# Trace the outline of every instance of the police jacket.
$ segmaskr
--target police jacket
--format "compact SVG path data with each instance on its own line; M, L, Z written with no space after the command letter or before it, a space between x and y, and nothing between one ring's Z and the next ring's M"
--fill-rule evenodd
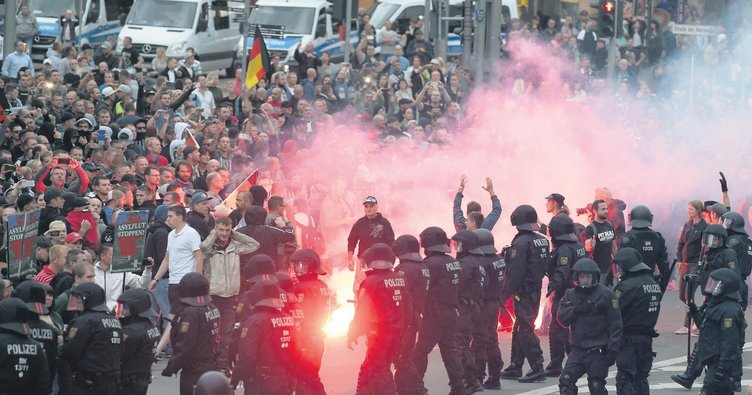
M733 249L724 247L709 249L705 255L705 261L701 272L699 284L705 284L710 273L717 269L726 268L733 270L740 278L740 289L743 289L742 284L739 260Z
M702 363L714 358L718 357L718 371L728 374L735 370L738 363L738 356L740 345L743 341L744 332L747 326L742 309L738 301L729 298L725 296L713 297L706 302L705 309L700 325L700 332L697 347L697 355Z
M461 265L460 275L459 298L460 303L474 303L480 301L483 296L485 286L487 282L485 271L480 265L479 256L470 254L466 252L460 252L457 257Z
M739 259L739 264L742 278L746 280L752 270L752 241L746 234L733 232L729 230L729 234L728 247L732 248L736 252Z
M661 234L649 228L633 228L624 234L621 243L620 248L630 247L635 249L641 254L643 262L654 271L657 266L662 276L668 275L669 267L668 263L667 250L665 240Z
M615 288L614 292L617 298L620 309L624 336L643 335L651 336L655 334L655 326L659 316L662 293L659 285L655 280L651 271L645 270L625 273Z
M26 335L6 329L0 329L0 392L9 395L49 395L51 379L50 380L48 365L42 345Z
M549 279L547 294L553 293L555 298L562 298L566 290L572 287L571 267L580 259L586 257L586 252L583 245L579 242L558 241L554 243L554 248L548 260L547 275Z
M479 264L485 271L487 282L484 287L483 292L483 297L484 301L498 301L502 291L505 263L504 259L498 255L494 254L495 255L484 255L479 257Z
M327 285L316 276L317 275L310 274L299 277L299 282L295 287L294 291L298 299L298 309L302 311L303 317L300 323L300 329L303 336L311 336L318 337L323 336L323 327L327 320L329 315L330 303L330 291Z
M294 325L292 317L277 309L264 306L253 307L251 314L247 320L241 324L240 337L238 344L238 360L233 379L238 380L246 380L259 376L267 376L264 380L269 380L268 376L279 377L292 374L295 359L294 354L296 348L294 344Z
M412 300L413 314L413 318L420 317L423 313L425 305L426 297L430 284L430 273L428 268L422 261L400 260L400 264L394 269L395 272L400 273L406 280L408 291Z
M58 337L61 333L57 328L41 320L37 314L30 313L28 325L29 329L29 337L41 343L43 347L48 365L51 378L55 376L59 351Z
M105 312L91 311L87 311L70 321L68 331L61 352L61 357L67 361L74 372L80 373L85 377L91 374L100 374L107 377L116 378L120 376L120 360L122 349L122 342L123 334L120 322L111 314Z
M405 279L401 274L384 269L373 269L366 272L366 277L360 285L358 292L358 300L354 317L349 327L348 338L356 338L362 335L391 332L399 333L409 325L412 308L410 297Z
M193 228L198 232L200 236L202 241L206 239L214 228L215 224L214 217L211 215L205 216L195 211L190 211L186 217L186 223Z
M428 292L426 298L426 310L429 304L439 304L449 306L457 306L459 301L459 294L460 274L461 268L460 263L450 256L446 254L438 252L428 252L424 261L429 270L430 275Z
M562 326L570 328L570 341L573 346L587 349L598 348L605 348L611 351L619 351L622 333L622 323L617 299L613 292L606 286L598 284L589 289L574 288L567 290L560 304L557 318Z
M240 268L240 256L255 252L259 247L259 242L244 234L236 231L231 231L231 238L228 245L224 248L218 247L215 243L217 239L216 233L212 232L200 245L204 260L204 274L210 282L210 295L214 295L222 297L230 297L238 295L240 288L241 273Z
M193 306L182 303L180 307L174 314L170 336L173 352L165 371L171 375L176 373L182 369L189 370L213 370L216 351L219 339L219 310L211 303L204 306Z
M676 257L680 259L681 262L697 263L700 257L702 248L702 233L707 226L707 223L701 218L697 224L690 221L685 224L682 230L677 247Z
M148 318L137 316L122 319L121 322L123 330L124 340L124 344L121 359L121 377L132 375L143 375L150 374L152 363L154 359L154 351L160 338L160 332L152 323Z
M501 301L504 301L513 295L521 291L540 290L542 278L545 274L548 260L550 247L547 239L540 234L530 231L520 231L513 240L507 251L505 258L506 264L506 270L502 292Z

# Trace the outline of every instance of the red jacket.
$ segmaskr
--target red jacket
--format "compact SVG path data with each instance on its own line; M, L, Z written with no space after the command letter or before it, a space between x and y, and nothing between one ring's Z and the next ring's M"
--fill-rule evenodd
M84 241L85 245L97 250L99 246L99 239L97 236L97 222L90 211L71 211L66 218L71 227L71 231L74 232L80 233L81 223L85 220L89 221L91 225L90 229L85 234L80 234Z

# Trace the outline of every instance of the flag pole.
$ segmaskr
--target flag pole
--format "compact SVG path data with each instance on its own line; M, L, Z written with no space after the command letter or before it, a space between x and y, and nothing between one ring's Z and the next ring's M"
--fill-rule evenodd
M242 73L241 82L245 88L245 83L248 64L249 51L247 45L247 41L250 30L250 19L252 11L256 6L257 0L245 0L244 9L244 22L242 26L243 43L242 48ZM227 76L231 78L235 76L233 76Z

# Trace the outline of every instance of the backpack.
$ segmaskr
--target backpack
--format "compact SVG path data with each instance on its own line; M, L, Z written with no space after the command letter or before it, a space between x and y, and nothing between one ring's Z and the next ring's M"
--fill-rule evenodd
M299 212L295 215L302 214L306 215L308 220L306 224L299 222L295 216L292 217L292 221L295 226L300 232L301 244L299 247L304 249L309 248L315 251L319 254L323 254L325 250L324 240L320 232L315 225L312 217L306 213Z

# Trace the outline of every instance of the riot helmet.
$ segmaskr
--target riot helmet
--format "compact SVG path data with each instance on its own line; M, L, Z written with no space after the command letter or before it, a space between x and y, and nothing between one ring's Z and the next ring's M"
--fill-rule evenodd
M745 222L744 217L740 214L736 212L732 211L728 211L727 213L723 214L722 219L722 226L728 231L732 231L736 233L741 234L747 235L745 228Z
M35 281L28 280L20 283L13 291L13 296L22 300L26 305L30 312L40 315L46 315L50 313L46 305L46 291L42 284Z
M246 264L242 268L242 272L243 278L252 283L262 279L257 276L266 275L273 275L276 271L276 264L272 258L265 254L256 254L250 258Z
M553 217L549 225L549 234L552 240L557 241L577 241L578 239L576 235L573 220L569 216L562 214L558 214Z
M367 268L372 269L391 269L393 266L396 258L390 246L384 243L376 243L367 250L364 253L362 257Z
M714 224L709 224L703 232L703 238L702 242L704 247L711 249L725 247L727 240L728 236L726 230L722 225Z
M94 283L83 283L71 289L71 291L67 308L68 311L93 311L108 312L109 310L106 304L105 292L103 288Z
M13 297L1 300L0 301L0 328L8 330L23 335L29 335L29 330L28 324L29 318L29 311L23 300Z
M248 294L248 301L250 305L254 307L263 306L280 309L284 307L280 297L282 291L279 287L276 279L274 280L263 280L258 282L253 285Z
M135 288L124 292L118 297L115 309L115 314L117 318L127 318L133 316L139 316L145 318L153 318L157 316L151 307L151 298L147 290Z
M209 293L209 282L207 278L201 274L196 272L191 272L182 277L178 285L179 296L182 302L192 306L205 306L209 304L211 300Z
M309 274L316 275L327 275L326 271L322 267L319 255L313 249L302 249L294 252L291 256L289 260L293 268L295 273L298 277Z
M536 210L531 205L520 205L511 213L511 224L519 230L537 231L541 229L538 223L538 218Z
M457 241L457 252L480 253L477 249L479 243L477 235L473 231L463 230L452 236L452 240Z
M573 267L573 281L575 286L580 289L590 289L599 284L600 278L600 271L597 264L594 260L587 258L583 258L578 260Z
M230 381L223 373L216 371L208 371L201 375L194 387L194 395L231 395L234 393Z
M452 251L449 247L449 240L444 230L438 227L429 227L422 231L419 236L421 245L425 250L427 252L432 252L449 253Z
M717 296L724 295L732 299L740 300L739 287L740 278L733 270L726 268L719 268L710 273L701 291L705 296Z
M420 254L420 244L417 238L411 235L402 235L397 238L393 244L392 249L395 255L402 261L411 261L418 262L423 260Z
M478 239L478 249L482 255L493 255L498 252L494 245L495 243L494 237L491 231L487 229L480 228L474 231Z
M625 247L618 250L614 257L614 263L612 266L614 277L621 278L625 273L632 272L638 272L644 270L650 270L650 267L643 263L641 254L636 249L629 247Z
M651 227L653 219L653 215L649 208L643 205L638 205L633 208L629 214L629 225L634 228L646 228Z

